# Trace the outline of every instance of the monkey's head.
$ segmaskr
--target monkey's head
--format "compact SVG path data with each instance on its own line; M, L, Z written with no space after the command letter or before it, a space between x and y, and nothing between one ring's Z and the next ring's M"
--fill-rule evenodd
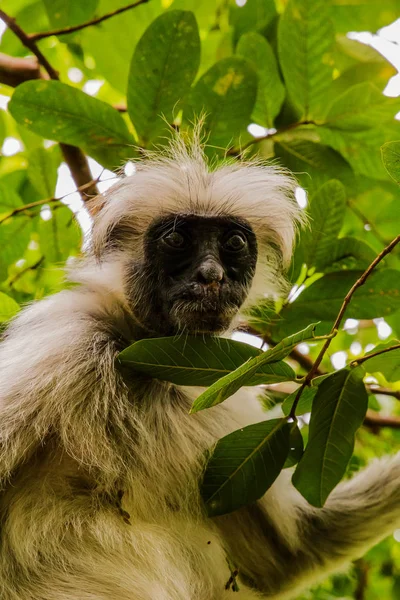
M152 335L173 335L184 331L192 333L217 333L228 329L241 307L261 296L281 292L285 281L283 271L291 256L296 223L301 221L301 213L294 199L295 181L280 168L253 163L232 162L214 170L209 168L200 145L196 140L188 146L179 138L172 143L167 155L153 155L136 166L136 172L111 189L100 201L93 228L92 250L100 262L119 271L125 301L137 322Z

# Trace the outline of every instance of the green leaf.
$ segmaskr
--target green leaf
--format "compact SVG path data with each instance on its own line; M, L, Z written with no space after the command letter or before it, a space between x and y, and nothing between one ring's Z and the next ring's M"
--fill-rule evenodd
M286 460L283 468L291 468L299 462L302 457L304 450L304 443L302 435L300 430L296 424L292 424L290 435L290 448L289 453Z
M108 104L90 96L77 89L57 81L38 80L25 82L17 87L8 106L11 113L15 120L34 132L39 134L46 138L69 144L79 146L106 167L111 169L120 166L122 161L130 157L134 154L132 146L134 142L121 115Z
M21 198L11 186L4 183L0 182L0 213L1 217L2 217L11 212L16 208L24 206Z
M58 146L55 145L47 149L40 147L34 149L28 152L28 165L27 174L30 181L42 199L54 197L58 174L57 171L61 161L61 154Z
M265 492L272 484L282 469L289 452L291 425L287 423L285 419L275 419L248 426L234 432L218 441L207 465L201 488L201 493L207 508L209 516L216 516L231 512L262 497Z
M185 120L191 123L202 114L206 115L204 131L209 132L208 144L224 148L233 143L246 128L251 121L251 116L257 94L257 78L253 68L244 59L237 57L229 57L219 61L204 74L193 88L184 111Z
M138 43L131 62L127 95L129 115L141 140L145 143L167 128L164 118L171 124L179 110L180 104L188 92L197 72L200 61L200 39L197 25L193 12L173 10L161 15L149 26Z
M326 125L330 128L357 130L367 129L383 123L392 120L400 108L399 100L395 98L389 98L383 95L379 89L369 82L365 82L351 87L334 100L326 117Z
M315 395L317 391L317 387L308 387L303 390L296 408L296 415L300 415L311 412L313 400ZM288 395L285 399L282 404L282 410L285 416L289 415L293 405L293 403L297 395L298 390L296 390Z
M93 57L96 65L96 72L103 78L116 90L125 96L126 94L130 62L133 52L138 41L146 29L151 23L163 10L161 0L153 0L137 6L132 10L126 11L109 19L94 27L89 27L85 29L79 39L83 51ZM102 0L100 10L103 15L116 9L116 0Z
M17 314L20 309L20 307L14 299L2 292L0 292L0 322L4 322L7 321Z
M47 261L54 263L59 263L64 261L72 254L78 254L81 245L82 235L81 231L76 222L73 214L69 208L65 206L59 206L51 211L51 218L47 220L40 220L39 225L39 241L41 250Z
M293 139L289 141L281 141L275 144L275 154L286 167L295 172L297 177L304 188L313 192L321 186L326 181L336 178L342 181L350 179L354 180L354 174L345 160L340 154L331 148L325 145L301 139Z
M260 368L268 364L275 366L276 362L288 356L293 348L300 343L310 339L316 340L315 332L316 324L311 324L303 330L292 335L284 339L274 347L239 366L236 370L220 379L213 384L195 400L191 409L191 413L197 412L214 406L222 402L235 393L241 387L249 384Z
M342 227L344 219L346 204L346 196L344 187L338 180L330 180L323 185L310 199L309 210L311 229L305 230L301 242L304 252L304 259L308 266L314 266L318 269L331 261L331 248L337 237Z
M398 0L386 0L380 3L375 0L332 0L332 17L338 32L348 33L350 31L366 31L375 32L382 27L390 24L399 17Z
M43 0L50 23L52 28L62 28L77 25L85 22L92 17L97 7L99 0L86 0L82 2L78 0Z
M329 249L329 258L327 255L327 262L321 266L325 266L325 273L329 270L337 271L342 269L353 270L363 269L367 268L376 257L376 253L369 245L362 241L352 237L345 237L337 239L333 242Z
M319 126L318 131L321 142L329 145L343 156L351 166L354 172L365 177L382 180L388 180L387 172L383 166L379 149L383 144L391 139L394 139L400 135L400 123L394 120L392 124L374 128L361 130L349 130ZM392 130L398 128L398 134Z
M283 309L280 316L284 318L292 313L291 319L296 314L297 318L305 316L310 320L315 319L330 321L336 317L345 296L357 279L361 276L362 272L354 271L340 271L327 274L313 283L310 287L306 288L294 302ZM346 318L369 319L389 315L400 309L399 271L392 269L383 269L372 273L363 286L356 290L346 310Z
M230 23L234 29L234 44L238 41L241 36L247 32L256 31L261 33L265 32L277 16L276 6L274 0L248 0L241 6L234 4L230 8Z
M334 32L331 24L329 3L324 0L289 0L280 21L278 31L278 52L281 66L290 99L298 109L303 120L318 119L326 108L320 106L321 102L330 86L333 72L329 57L334 41Z
M390 176L400 185L400 141L393 142L389 142L383 145L381 149L383 163Z
M390 382L398 382L400 379L400 348L393 346L398 346L400 342L393 339L384 344L380 344L364 356L373 355L363 363L362 361L363 366L368 373L380 372L384 375L386 380ZM372 356L378 352L382 352L384 349L385 352L376 356ZM390 348L394 347L393 350Z
M252 114L252 119L258 124L268 128L272 128L274 124L274 119L279 114L285 95L285 89L281 81L275 56L271 47L265 38L261 35L253 31L242 36L239 41L237 48L237 54L248 60L253 66L258 76L258 88L256 101Z
M0 225L0 280L7 278L8 266L22 257L30 240L32 226L32 222L30 218L20 214L18 216L6 221Z
M309 441L303 456L292 478L293 484L309 503L317 507L322 507L331 492L343 477L352 454L354 446L355 433L362 423L366 413L368 404L368 398L363 381L364 371L360 368L355 369L345 369L335 372L321 383L314 399L309 428Z
M120 364L155 378L170 381L178 385L190 385L207 386L212 384L222 377L234 371L247 360L265 354L256 348L244 343L223 338L190 336L178 338L170 337L140 340L121 352L118 357ZM279 361L270 365L266 364L255 370L248 381L247 385L258 385L262 383L273 383L290 380L294 377L294 372L287 364Z

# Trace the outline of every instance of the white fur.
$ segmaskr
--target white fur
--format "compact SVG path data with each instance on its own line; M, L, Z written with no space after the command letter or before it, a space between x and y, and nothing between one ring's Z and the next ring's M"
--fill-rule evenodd
M299 211L290 197L294 182L275 168L258 165L232 165L208 174L198 145L187 151L178 141L170 158L153 158L102 200L94 229L93 248L100 261L89 255L71 276L80 285L26 308L11 325L0 347L0 598L7 600L213 600L270 598L276 600L294 598L299 590L345 564L400 524L400 457L374 465L350 482L340 485L322 511L312 510L293 488L284 472L259 503L214 520L205 517L197 486L204 466L204 453L222 435L261 418L255 404L244 390L224 404L194 415L187 414L197 390L181 389L163 382L124 379L114 364L119 349L130 341L137 323L122 286L126 261L140 258L143 229L155 215L171 211L238 215L248 218L258 235L261 259L255 285L263 272L271 287L279 290L280 282L271 281L271 273L278 278L278 254L264 262L262 254L273 241L288 261ZM133 236L125 251L104 247L108 232L124 220ZM230 577L227 554L240 569L240 593L225 588Z

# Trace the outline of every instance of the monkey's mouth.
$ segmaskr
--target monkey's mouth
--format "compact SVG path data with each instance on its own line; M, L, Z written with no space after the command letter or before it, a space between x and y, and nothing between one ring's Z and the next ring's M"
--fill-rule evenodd
M179 331L187 331L191 333L218 333L226 330L239 309L238 305L228 302L218 303L204 300L181 300L174 302L170 314L170 318L174 323Z

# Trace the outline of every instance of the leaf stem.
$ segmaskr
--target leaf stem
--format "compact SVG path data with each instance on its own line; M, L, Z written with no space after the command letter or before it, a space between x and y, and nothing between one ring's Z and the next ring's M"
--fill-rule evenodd
M301 121L286 125L272 133L252 139L239 148L232 148L228 150L227 155L232 156L239 156L243 154L247 149L253 145L258 144L265 140L270 139L286 132L297 128L304 125L315 125L314 121Z
M388 348L383 349L378 351L374 353L370 353L361 357L356 359L349 364L352 366L356 366L374 357L391 351L396 349L400 349L400 344L396 344Z
M323 346L313 365L304 380L298 391L295 399L293 403L289 417L295 420L296 418L295 412L303 390L308 386L317 372L319 367L326 352L330 345L332 339L337 333L345 313L347 307L357 289L362 286L375 268L383 259L387 255L391 252L400 241L400 235L399 235L391 241L372 262L360 277L353 285L345 297L335 321L332 327L330 336L326 341Z

